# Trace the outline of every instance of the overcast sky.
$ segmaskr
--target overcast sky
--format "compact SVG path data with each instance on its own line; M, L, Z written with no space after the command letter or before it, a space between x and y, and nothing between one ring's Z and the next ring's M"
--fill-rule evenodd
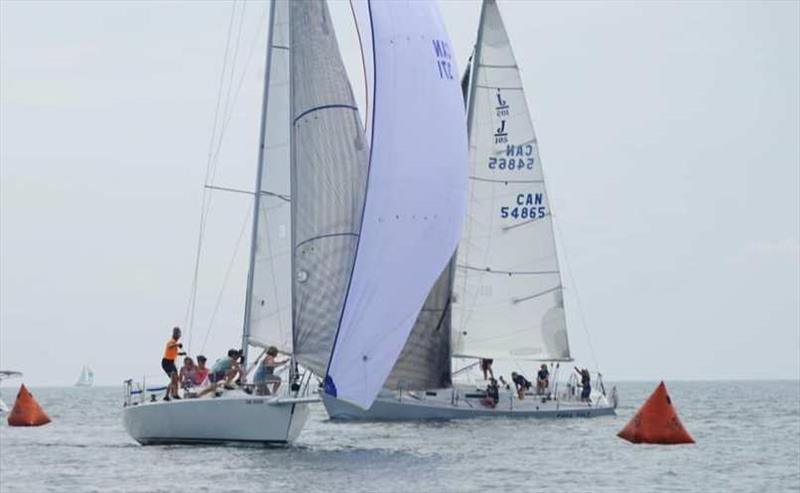
M564 275L571 346L579 363L594 366L581 318L585 319L597 360L607 379L799 378L800 367L800 2L546 2L500 1L500 6L521 68L561 237L562 261L573 273ZM193 269L203 182L232 4L227 2L0 2L0 368L25 372L27 384L73 384L83 363L94 367L98 384L116 384L129 376L158 375L162 348L173 324L184 325ZM250 206L246 195L216 194L213 202L202 264L192 351L217 357L240 340L248 230L243 237L205 346L204 339ZM251 190L254 177L264 52L266 2L254 1L236 5L233 38L243 23L232 87L226 128L215 184ZM473 44L480 6L478 1L440 1L461 70ZM357 96L363 98L357 42L346 2L332 1L332 13Z

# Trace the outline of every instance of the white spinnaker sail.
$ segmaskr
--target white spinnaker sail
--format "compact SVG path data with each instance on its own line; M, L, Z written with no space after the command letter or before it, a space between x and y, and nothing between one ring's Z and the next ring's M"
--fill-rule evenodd
M436 5L432 2L407 1L367 2L369 24L363 24L363 16L356 15L359 31L370 29L373 46L362 48L372 55L373 83L370 167L360 237L352 275L325 382L325 392L364 408L369 408L384 383L406 341L431 288L447 264L457 245L464 215L468 166L466 129L462 96L448 36Z
M340 53L326 1L291 1L292 79L292 208L295 282L293 298L294 353L298 362L320 376L325 374L352 270L363 209L369 151L364 139L364 130Z
M291 302L290 148L289 135L290 128L289 47L288 0L274 0L274 10L269 32L270 50L268 70L264 158L261 163L261 183L257 186L261 193L259 204L257 232L253 270L249 331L249 344L263 347L274 345L287 354L292 351Z
M570 358L559 267L554 238L550 206L546 191L536 137L523 90L521 79L505 28L494 0L485 0L472 68L470 128L470 160L469 201L463 235L458 252L453 322L454 354L460 356L493 358L557 360Z

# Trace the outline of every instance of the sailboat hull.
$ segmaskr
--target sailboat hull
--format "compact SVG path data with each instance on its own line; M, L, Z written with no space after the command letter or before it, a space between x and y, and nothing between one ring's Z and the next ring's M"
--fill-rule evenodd
M453 389L439 389L423 392L400 392L382 391L369 410L363 410L349 403L336 399L326 394L321 398L330 418L339 420L389 421L435 420L466 419L498 417L540 418L551 419L574 418L586 418L615 415L615 410L603 397L597 396L591 403L544 400L533 396L520 400L509 392L501 393L497 406L493 408L485 407L476 393L472 394L459 391L454 393Z
M164 444L197 444L246 443L258 445L284 445L293 442L299 435L308 417L310 404L317 398L289 398L252 396L241 392L229 392L220 397L207 397L167 402L161 401L131 404L125 407L123 413L124 427L133 439L143 445Z

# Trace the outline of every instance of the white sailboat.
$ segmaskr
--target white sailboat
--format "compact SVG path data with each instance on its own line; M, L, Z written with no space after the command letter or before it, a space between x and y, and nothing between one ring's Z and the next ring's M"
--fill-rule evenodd
M420 313L414 332L376 402L366 411L322 396L330 418L388 420L468 418L489 416L586 417L615 414L600 381L588 401L578 401L573 381L558 391L555 383L539 396L530 391L520 400L513 388L501 388L496 407L483 405L486 383L452 382L450 356L464 358L490 358L508 365L525 365L520 370L529 375L544 361L554 375L561 362L571 361L562 293L563 289L554 237L552 218L536 139L519 71L495 0L484 0L476 44L468 77L467 96L470 161L469 200L463 234L452 270L446 271L428 297L427 311ZM418 365L420 356L426 358L435 378L427 380L434 385L420 385L420 379L408 378L410 369Z
M89 366L83 365L79 378L75 384L75 386L80 387L91 387L94 382L94 372Z
M275 346L292 357L290 381L281 395L251 395L247 386L218 396L163 402L143 384L128 381L123 421L129 434L141 444L242 442L289 443L298 436L308 415L308 405L319 398L307 395L311 373L324 379L324 389L333 401L369 408L405 343L425 297L455 251L463 221L467 175L466 133L457 80L451 75L449 54L440 52L447 37L435 6L426 2L385 2L368 5L368 24L359 27L369 30L374 92L383 95L371 103L385 113L368 112L371 116L366 135L341 58L326 2L272 0L260 150L254 200L254 218L243 332L243 348ZM416 138L423 148L408 146ZM397 53L393 43L402 43L403 49Z
M15 371L10 371L0 370L0 383L6 379L16 378L20 378L24 375L22 373ZM2 400L2 396L0 394L0 413L6 413L10 410L6 403Z

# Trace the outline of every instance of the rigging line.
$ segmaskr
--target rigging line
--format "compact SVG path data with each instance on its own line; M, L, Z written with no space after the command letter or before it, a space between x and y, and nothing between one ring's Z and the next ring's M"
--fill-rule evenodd
M568 260L567 255L566 245L563 239L560 228L557 221L553 221L554 226L559 238L559 241L562 246L562 250L567 273L572 284L572 290L575 294L576 306L587 341L592 359L596 369L599 373L599 364L591 340L590 333L587 326L585 316L580 302L580 298L578 294L577 285L571 271L571 264Z
M217 142L216 149L212 158L212 167L210 180L205 184L213 184L218 168L220 151L223 141L224 136L233 113L233 108L238 95L238 88L232 99L231 94L234 84L234 77L237 67L239 48L243 31L245 12L247 4L245 0L240 15L236 41L234 48L230 70L225 101L222 114L222 123ZM262 18L255 36L249 57L245 63L245 67L241 76L238 87L240 87L248 68L254 50L255 42L259 39L264 22Z
M223 66L220 76L220 82L215 113L214 128L209 146L208 159L204 183L206 187L214 181L218 167L218 159L223 139L232 115L232 106L237 99L247 72L250 66L257 42L263 30L268 9L265 9L259 22L259 28L254 38L246 64L233 98L233 103L230 103L230 97L226 98L225 109L223 110L223 120L217 136L217 126L219 118L219 110L225 85L225 76L227 71L235 12L235 0L233 1ZM192 284L192 290L185 318L188 322L189 336L189 347L191 347L192 333L191 329L194 323L194 316L196 308L196 295L203 240L207 219L210 212L213 196L204 189L202 197L200 227L195 264L195 271ZM244 15L244 8L243 6L237 39L237 53L238 51L238 42L241 37ZM231 65L230 79L233 80L233 74L235 70L236 53L234 53L234 59ZM230 83L228 89L228 97L230 94ZM214 149L215 137L217 145Z
M205 223L205 207L207 192L203 190L201 202L201 206L200 221L193 276L190 291L190 295L184 319L184 324L188 333L188 340L187 349L190 349L192 344L192 333L193 315L196 303L196 291L198 279L204 227ZM204 179L204 183L208 182L212 156L219 118L219 114L224 84L224 77L226 72L235 12L236 1L234 0L232 4L227 36L226 44L223 57L223 65L221 71L213 122L207 157L206 169Z
M230 122L233 116L233 109L237 101L250 67L252 66L252 60L255 53L255 49L259 45L258 41L266 24L265 20L268 14L268 8L265 9L259 22L259 28L254 37L251 46L244 68L241 75L228 110L224 113L223 120L216 149L213 155L213 172L208 184L213 184L218 168L218 163L224 136L228 128Z
M234 250L226 270L222 285L219 292L214 309L211 316L201 348L201 352L204 351L207 341L209 335L220 307L225 290L236 260L246 228L250 221L250 211L245 215L245 219L240 231Z

